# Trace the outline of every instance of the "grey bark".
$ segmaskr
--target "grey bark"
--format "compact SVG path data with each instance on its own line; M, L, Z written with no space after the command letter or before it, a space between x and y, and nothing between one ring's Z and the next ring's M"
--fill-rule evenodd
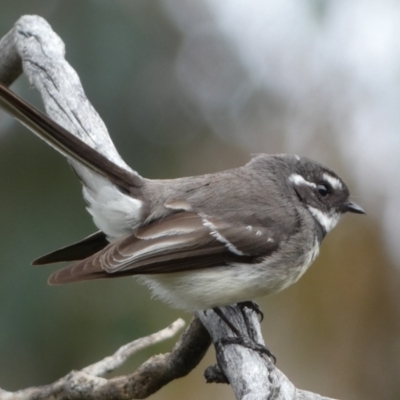
M0 81L7 86L11 85L12 82L17 79L22 72L22 61L16 49L15 42L15 28L14 28L4 36L2 38L0 41Z
M130 169L120 157L111 140L103 122L86 97L77 74L64 58L65 51L63 42L52 30L49 24L39 16L24 16L18 20L14 27L0 42L0 81L8 86L20 75L22 68L29 80L41 93L47 113L54 120L120 166ZM200 361L209 345L211 339L196 318L177 343L170 354L152 357L132 375L107 380L99 377L104 368L99 366L76 372L72 372L53 384L44 387L30 388L13 393L0 390L0 400L57 398L122 399L146 397L170 381L186 374ZM215 346L218 365L207 370L206 375L209 381L230 383L237 399L248 400L254 399L295 400L329 400L327 397L297 389L289 380L271 361L268 357L241 345L224 343L224 338L234 336L230 330L211 309L205 312L197 312L197 317L206 328ZM221 309L231 322L247 337L260 344L264 344L257 316L249 309L242 310L235 305ZM113 365L118 363L114 358Z
M81 399L92 400L122 399L121 400L146 398L174 379L184 376L194 368L203 357L210 344L210 339L201 323L196 318L191 323L174 346L171 352L154 356L141 365L135 372L129 375L108 379L102 378L105 374L114 370L139 350L169 338L176 334L184 324L183 320L178 320L163 330L144 338L139 339L122 347L114 354L98 362L79 371L72 371L52 384L24 389L14 392L10 392L0 389L0 400L37 400L41 399L62 400L76 400Z

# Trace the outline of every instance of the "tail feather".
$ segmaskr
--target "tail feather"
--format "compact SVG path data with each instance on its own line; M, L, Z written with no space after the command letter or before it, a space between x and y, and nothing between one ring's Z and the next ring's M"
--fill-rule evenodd
M0 84L0 107L13 116L40 138L65 156L85 166L91 170L107 178L117 186L129 193L135 188L142 186L142 179L138 174L123 168L117 165L65 129L15 94L2 84Z
M0 83L0 107L10 114L31 130L36 135L69 159L74 169L84 185L83 191L85 199L88 203L88 209L97 227L105 233L110 240L114 239L129 233L142 221L143 199L141 188L144 181L140 175L126 167L118 165L71 133L19 97Z
M99 231L91 235L80 241L64 247L40 257L32 262L33 265L43 265L60 262L67 261L71 261L82 260L96 253L101 250L109 244L108 240L103 232Z

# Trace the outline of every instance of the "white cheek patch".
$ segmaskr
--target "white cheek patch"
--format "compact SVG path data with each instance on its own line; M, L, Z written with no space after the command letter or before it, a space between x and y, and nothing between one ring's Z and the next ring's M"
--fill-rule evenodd
M324 173L322 176L325 181L329 183L332 187L332 188L336 190L340 190L343 189L343 185L341 181L337 178L328 174L329 173Z
M325 230L327 233L331 231L337 224L340 218L340 214L334 212L330 214L324 212L318 209L311 206L307 206L310 212L321 225Z
M289 176L289 181L295 184L296 185L305 185L309 186L313 188L317 188L316 187L315 183L307 181L303 176L294 173Z

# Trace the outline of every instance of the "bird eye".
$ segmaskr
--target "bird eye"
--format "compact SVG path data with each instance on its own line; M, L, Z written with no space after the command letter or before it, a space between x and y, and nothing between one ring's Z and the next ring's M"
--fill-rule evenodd
M327 196L330 192L331 191L329 186L326 184L318 184L316 188L319 194L323 197Z

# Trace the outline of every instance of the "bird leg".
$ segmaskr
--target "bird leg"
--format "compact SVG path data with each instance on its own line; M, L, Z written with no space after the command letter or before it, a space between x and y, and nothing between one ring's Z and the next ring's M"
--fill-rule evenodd
M221 344L234 344L241 345L245 347L253 350L261 354L267 355L268 357L272 359L274 364L276 363L276 358L272 352L265 346L258 343L250 336L245 336L233 325L231 321L227 318L219 307L216 307L212 309L220 318L232 331L237 337L228 337L221 339ZM243 309L245 306L253 310L259 315L261 311L256 303L252 302L242 302L244 303L239 304L247 329L249 335L253 336L251 334L253 330L246 314ZM252 305L250 307L245 303L249 303Z

